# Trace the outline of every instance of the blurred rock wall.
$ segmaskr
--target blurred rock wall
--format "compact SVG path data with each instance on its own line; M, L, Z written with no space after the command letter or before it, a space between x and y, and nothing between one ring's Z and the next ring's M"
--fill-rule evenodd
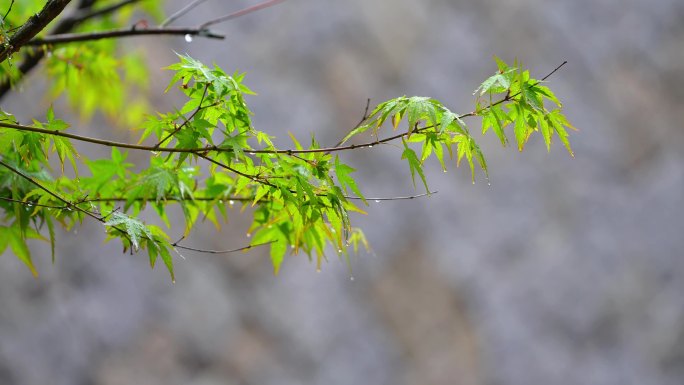
M436 96L460 113L472 109L472 90L495 70L492 54L511 61L517 56L539 78L565 60L570 63L550 79L551 86L565 102L567 116L581 130L570 137L577 157L572 160L557 142L549 155L538 137L523 153L500 148L493 137L480 141L489 159L491 187L481 175L473 186L467 170L451 168L445 175L434 163L429 174L431 186L441 192L427 199L372 204L367 217L356 218L356 224L364 228L375 252L353 259L353 282L344 263L333 258L318 275L304 255L288 258L279 277L273 277L265 249L222 257L185 253L177 262L177 283L173 286L162 268L150 272L144 257L122 254L115 244L101 244L105 234L94 225L60 237L57 263L51 266L45 244L35 246L41 277L37 280L8 252L0 264L0 384L246 384L533 384L680 385L684 380L684 114L684 3L675 0L535 1L290 0L280 5L217 27L229 36L222 42L176 38L125 40L148 54L154 75L150 95L160 110L170 109L180 98L160 95L170 75L155 70L174 61L173 50L234 70L247 71L247 84L260 94L250 99L256 125L286 140L288 130L305 139L313 131L322 143L334 143L361 117L367 97L377 102L403 94ZM413 194L408 170L396 148L387 146L345 154L359 170L367 196L391 196ZM246 217L237 211L219 234L209 226L200 228L188 242L206 248L233 248L245 244ZM38 75L2 107L28 119L44 111L48 101L37 104L43 87ZM207 2L177 23L191 25L256 2ZM80 132L111 138L127 136L100 119L80 125ZM179 9L187 2L170 1L168 11ZM102 149L88 148L83 152L94 155ZM145 154L130 154L140 162Z

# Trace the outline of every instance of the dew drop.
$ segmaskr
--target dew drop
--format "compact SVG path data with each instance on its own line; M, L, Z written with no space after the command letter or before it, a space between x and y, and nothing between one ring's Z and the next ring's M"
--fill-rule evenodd
M230 206L234 205L235 202L233 200L229 200L229 205L232 205Z
M189 43L193 41L193 39L192 35L188 34L186 34L184 38L185 38L185 41Z
M248 238L251 237L251 233L247 233L246 235Z
M443 173L447 173L447 170L445 169L444 168Z
M344 251L342 249L338 249L338 253L342 253Z
M375 200L376 203L380 203L381 201L378 199Z
M368 148L373 148L373 145L369 145Z

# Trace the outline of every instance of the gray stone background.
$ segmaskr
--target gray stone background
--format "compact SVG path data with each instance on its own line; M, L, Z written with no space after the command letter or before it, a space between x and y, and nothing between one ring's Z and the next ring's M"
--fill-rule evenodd
M521 59L539 78L564 60L570 61L549 83L565 103L567 116L581 130L570 137L577 157L572 160L557 142L549 155L539 137L523 153L500 147L492 136L480 140L491 166L491 186L480 176L474 186L465 168L442 173L435 163L429 169L431 186L441 191L429 199L372 204L367 217L357 217L375 251L353 258L353 282L344 263L333 258L318 275L305 256L288 257L279 277L272 276L266 249L220 257L188 253L176 262L177 284L172 284L162 267L151 272L143 255L123 255L116 244L103 244L104 232L92 222L60 238L57 264L51 265L44 244L34 247L41 277L37 280L8 252L0 263L0 384L261 384L639 384L684 384L684 107L684 2L676 0L532 1L294 0L217 27L229 36L223 42L175 38L126 40L124 44L147 51L153 71L150 93L157 108L164 111L181 100L161 93L170 75L155 70L174 61L172 49L227 68L248 71L246 83L260 94L250 99L256 126L285 139L289 130L305 139L311 131L324 143L333 143L360 119L367 97L376 102L404 94L434 96L461 113L472 109L474 88L495 69L491 56ZM371 197L413 194L408 171L396 148L385 146L344 155L359 170L365 192ZM231 248L245 245L246 216L236 211L220 233L208 226L198 229L188 243L205 248ZM24 118L39 115L48 104L38 75L2 106ZM210 1L176 24L194 24L254 3L250 1ZM129 138L99 118L76 129L86 134L119 139ZM166 9L178 10L185 2L171 1ZM100 148L84 148L84 153L96 155ZM141 162L144 154L130 154Z

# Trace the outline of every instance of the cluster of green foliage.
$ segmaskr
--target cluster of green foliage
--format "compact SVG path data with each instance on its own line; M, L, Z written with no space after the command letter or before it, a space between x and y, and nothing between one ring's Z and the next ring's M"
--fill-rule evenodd
M185 219L183 238L189 234L198 220L208 219L218 227L232 209L251 207L250 246L268 245L276 274L286 254L304 252L319 266L331 250L343 257L367 244L363 233L351 225L350 215L368 203L353 176L355 170L344 162L339 154L391 141L400 141L404 147L400 157L407 162L415 186L417 178L430 194L423 168L426 160L433 155L445 170L455 157L456 166L465 158L475 177L475 164L487 173L486 160L464 119L481 116L483 134L491 129L507 146L506 127L512 127L517 146L521 151L533 132L541 132L548 149L555 134L569 150L566 128L572 128L561 112L561 104L543 81L534 79L516 62L512 67L497 58L498 70L478 87L475 111L465 114L454 113L438 100L425 97L400 97L378 104L336 147L322 147L313 136L305 145L291 135L293 146L289 149L277 148L268 132L255 129L245 97L254 94L244 83L244 74L229 74L217 66L209 67L187 55L179 55L179 61L165 68L174 74L167 90L180 90L188 100L182 107L171 112L143 115L147 108L145 101L128 104L146 83L145 65L135 52L122 54L114 39L27 48L0 64L0 81L20 81L17 64L35 50L47 51L45 71L52 83L52 97L63 95L87 118L97 111L117 116L121 124L133 124L139 138L138 143L121 143L75 135L50 107L45 118L24 126L10 112L0 111L0 211L3 223L0 227L0 254L8 247L36 274L26 240L47 238L52 246L54 260L55 223L69 230L87 220L100 222L110 239L119 239L125 251L146 251L152 267L160 257L173 278L173 255L184 246L167 235L172 228L166 213L171 206L179 207ZM2 20L1 37L6 42L27 17L41 8L43 1L22 1ZM129 24L131 11L113 13L80 24L74 32L101 31ZM90 160L77 152L75 143L111 146L110 157ZM138 217L146 207L152 207L167 228L142 223ZM141 169L126 161L128 151L146 151L150 163ZM371 141L347 145L355 136L371 130ZM159 1L145 1L147 10L159 15ZM95 1L97 7L111 6L115 1ZM381 130L393 130L382 140ZM119 111L129 111L122 120ZM52 169L58 160L59 170Z

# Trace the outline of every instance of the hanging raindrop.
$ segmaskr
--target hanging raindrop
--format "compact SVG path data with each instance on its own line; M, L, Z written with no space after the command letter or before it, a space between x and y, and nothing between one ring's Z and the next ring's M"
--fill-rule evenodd
M184 38L185 38L185 41L189 43L193 41L193 39L192 35L188 34L186 34Z
M375 200L376 203L380 203L381 201L378 199Z

